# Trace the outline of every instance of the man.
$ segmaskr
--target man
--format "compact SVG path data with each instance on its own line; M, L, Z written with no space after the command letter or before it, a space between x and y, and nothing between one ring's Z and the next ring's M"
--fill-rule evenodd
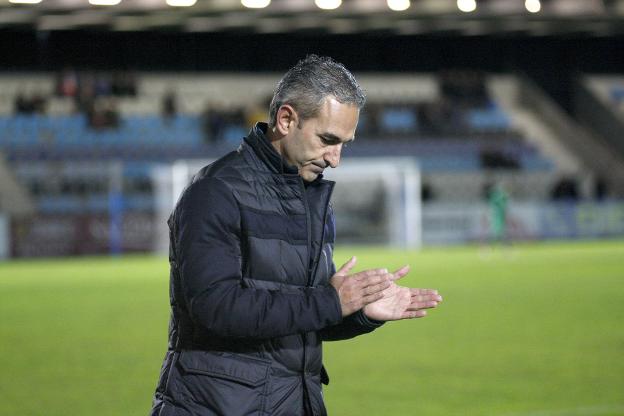
M492 242L508 242L507 227L508 196L501 184L497 183L490 187L487 197L490 210Z
M322 365L321 341L349 338L372 331L385 321L425 316L425 308L435 307L441 299L434 290L404 289L393 282L408 272L407 266L392 274L383 269L368 270L349 275L356 262L354 257L336 271L332 261L334 237L334 218L329 201L334 183L321 178L325 167L337 168L343 146L354 139L359 112L365 101L363 92L353 77L340 63L312 55L294 66L277 85L270 107L269 124L258 123L237 150L201 170L183 193L170 219L171 315L168 352L165 357L151 412L153 416L224 415L326 415L320 383L328 383L328 377Z

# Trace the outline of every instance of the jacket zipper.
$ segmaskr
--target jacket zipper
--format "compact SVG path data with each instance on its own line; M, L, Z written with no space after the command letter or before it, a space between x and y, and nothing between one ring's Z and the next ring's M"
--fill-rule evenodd
M329 193L328 194L324 209L322 228L320 241L319 252L315 261L313 271L312 269L311 281L310 286L313 286L315 282L315 278L320 261L321 256L323 252L324 241L325 237L325 226L327 221L327 217L329 210L329 202L330 202L334 187L334 183L330 183Z
M307 286L312 287L314 283L314 277L317 271L318 265L320 261L320 257L323 252L323 248L325 235L325 226L329 209L329 202L333 193L334 183L330 184L329 194L328 194L324 209L319 251L311 269L310 266L310 262L312 254L311 244L311 221L307 196L304 184L302 179L300 179L300 187L302 191L306 216L307 235L308 257L308 273ZM307 334L302 332L303 352L303 372L302 377L305 390L307 391L307 384L305 378L307 374ZM307 397L307 403L305 403L306 408L309 407L312 412L309 394L306 392L305 397Z
M306 286L311 286L312 281L310 263L312 254L311 251L311 221L307 196L304 183L302 178L299 178L299 182L305 209L306 216L307 238L308 263L306 266L307 273L308 273ZM307 409L309 405L309 395L307 391L306 375L307 373L307 335L304 331L301 335L303 350L303 364L302 362L303 371L301 375L302 379L303 387L305 391L304 396L304 405Z
M309 209L309 205L305 188L302 178L299 182L302 194L306 216L307 241L308 263L306 268L307 272L307 279L306 286L311 286L312 282L311 267L312 253L311 246L312 245L311 238L311 219Z

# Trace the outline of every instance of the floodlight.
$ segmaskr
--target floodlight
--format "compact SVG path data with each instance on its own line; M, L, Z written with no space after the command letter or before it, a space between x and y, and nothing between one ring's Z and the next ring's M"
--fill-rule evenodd
M43 0L9 0L10 3L15 4L36 4L41 2Z
M246 7L249 8L264 8L268 6L270 4L271 0L241 0L241 4Z
M460 11L468 13L469 12L476 10L477 4L476 5L476 0L457 0L457 7L458 7Z
M176 7L190 7L194 5L197 1L198 0L166 0L166 2L169 6Z
M89 2L91 5L102 6L113 6L118 4L122 1L120 0L89 0Z
M541 9L541 5L540 0L525 0L525 7L528 11L532 13L536 13L540 11Z
M315 0L315 4L321 9L330 10L338 8L341 4L343 0Z
M410 0L387 0L388 7L392 10L395 11L402 11L407 10L410 6Z

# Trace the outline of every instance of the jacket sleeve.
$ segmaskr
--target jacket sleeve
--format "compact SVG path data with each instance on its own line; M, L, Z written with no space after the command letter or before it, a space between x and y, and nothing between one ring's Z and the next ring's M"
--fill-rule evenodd
M384 322L370 319L364 313L362 309L346 317L339 323L322 329L320 332L321 339L325 341L335 341L348 339L371 332L384 324ZM335 274L336 270L335 265L332 263L331 275Z
M241 269L242 259L240 235L240 211L231 190L224 182L216 178L204 178L190 185L180 200L175 214L177 227L174 238L183 293L188 311L193 320L215 335L226 337L268 338L318 330L341 321L341 310L337 293L333 287L306 288L300 291L284 292L243 287Z

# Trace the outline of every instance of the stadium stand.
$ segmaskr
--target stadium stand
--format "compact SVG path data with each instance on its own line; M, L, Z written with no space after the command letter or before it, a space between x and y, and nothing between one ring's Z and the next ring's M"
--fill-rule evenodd
M277 76L270 74L130 74L83 73L66 70L59 74L0 75L0 88L6 88L0 104L0 146L17 179L30 194L40 216L106 216L116 210L126 215L142 215L142 222L147 224L156 208L153 179L155 166L181 159L212 159L233 150L253 122L267 118L264 110ZM586 178L579 185L578 197L589 196L594 178L583 174L588 166L581 153L561 139L562 134L522 100L526 89L520 76L487 76L476 72L455 70L436 74L415 74L401 75L363 74L360 79L368 94L368 103L361 116L357 143L344 151L345 157L411 156L417 159L423 176L423 199L425 203L466 203L482 201L484 189L493 181L504 185L517 201L549 200L564 178L576 188L576 178ZM149 233L143 230L144 241L124 245L125 249L149 249ZM17 106L33 98L46 102L37 111L28 105ZM125 81L122 87L114 87L113 76ZM83 247L75 244L73 254L81 254ZM95 114L98 105L110 113ZM80 90L85 84L87 78L88 94ZM532 97L544 105L544 97ZM26 242L16 244L24 249ZM50 254L47 248L40 252Z

